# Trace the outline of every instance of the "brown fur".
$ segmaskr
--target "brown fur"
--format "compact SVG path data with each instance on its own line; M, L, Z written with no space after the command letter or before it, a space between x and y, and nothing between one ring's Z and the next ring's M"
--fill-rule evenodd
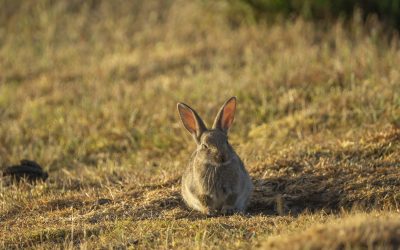
M189 165L182 177L182 195L187 205L192 208L206 214L244 212L253 189L252 183L248 173L239 157L231 146L228 141L227 133L233 121L236 104L236 99L233 97L226 102L219 111L211 130L206 129L201 119L194 110L185 104L178 104L178 110L185 127L193 136L197 144L197 148L193 155ZM189 122L186 121L188 113L193 115L188 119L197 121L192 127L188 127Z

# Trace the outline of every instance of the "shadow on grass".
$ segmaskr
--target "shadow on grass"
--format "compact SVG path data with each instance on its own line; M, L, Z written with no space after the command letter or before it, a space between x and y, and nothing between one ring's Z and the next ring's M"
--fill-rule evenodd
M333 212L331 211L337 210L340 197L340 190L327 188L325 184L327 181L326 177L308 174L295 177L281 177L261 178L254 180L255 188L251 201L248 208L248 212L253 215L259 214L270 215L288 215L286 214L296 215L305 211L314 211L322 209Z
M357 208L365 210L391 208L397 209L400 201L400 161L394 156L394 161L382 160L384 158L390 158L394 152L390 150L371 148L368 152L364 149L329 152L316 152L312 154L303 154L298 156L293 160L283 160L272 166L266 166L263 172L259 170L254 180L255 190L248 211L252 214L263 214L296 215L305 211L311 211L322 210L333 213L343 209L347 210Z

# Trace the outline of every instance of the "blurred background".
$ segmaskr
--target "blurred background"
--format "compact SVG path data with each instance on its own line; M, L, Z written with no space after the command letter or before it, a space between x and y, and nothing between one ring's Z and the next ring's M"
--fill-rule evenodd
M257 159L289 145L303 143L307 140L322 143L344 135L356 136L372 129L378 130L400 124L399 108L400 58L398 34L400 3L393 0L339 1L317 0L253 0L189 1L177 0L121 1L99 1L58 0L20 1L0 0L0 150L1 164L16 162L21 158L35 159L57 174L66 174L57 170L66 169L73 176L93 178L90 169L97 168L106 176L113 171L135 173L146 180L161 177L153 173L162 173L165 178L180 171L194 144L179 122L175 105L178 100L194 106L209 124L220 105L230 96L237 95L239 107L231 139L244 152L251 152L248 159Z

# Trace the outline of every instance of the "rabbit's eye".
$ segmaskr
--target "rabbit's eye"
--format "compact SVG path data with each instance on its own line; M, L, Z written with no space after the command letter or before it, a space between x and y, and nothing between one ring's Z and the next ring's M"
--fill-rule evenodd
M208 146L205 144L201 144L202 149L208 149Z

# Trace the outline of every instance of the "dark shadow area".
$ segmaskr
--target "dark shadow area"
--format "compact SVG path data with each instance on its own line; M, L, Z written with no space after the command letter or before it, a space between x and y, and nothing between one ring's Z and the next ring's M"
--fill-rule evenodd
M251 201L248 208L248 212L253 215L257 214L274 215L296 215L307 210L312 211L323 209L328 211L337 210L340 197L340 191L329 187L325 184L328 180L323 176L315 176L310 174L308 175L301 175L297 177L282 177L262 178L254 180L255 188Z
M382 161L384 153L386 157L390 151L371 147L369 151L364 149L330 152L321 151L310 154L300 154L293 160L281 160L274 165L266 166L263 170L258 170L254 177L255 190L248 210L249 214L263 214L296 215L305 211L311 211L324 210L328 212L336 212L342 209L358 208L364 210L390 208L395 208L399 202L400 182L400 161Z
M283 0L279 1L269 0L240 0L231 5L236 15L241 14L240 17L250 18L251 16L257 20L274 20L281 16L290 17L295 17L300 16L306 19L322 22L331 21L339 18L347 20L351 19L356 11L360 12L362 20L366 22L373 16L390 27L398 29L400 26L400 6L397 1L389 0L338 0L334 1L324 0L295 1L291 0Z

